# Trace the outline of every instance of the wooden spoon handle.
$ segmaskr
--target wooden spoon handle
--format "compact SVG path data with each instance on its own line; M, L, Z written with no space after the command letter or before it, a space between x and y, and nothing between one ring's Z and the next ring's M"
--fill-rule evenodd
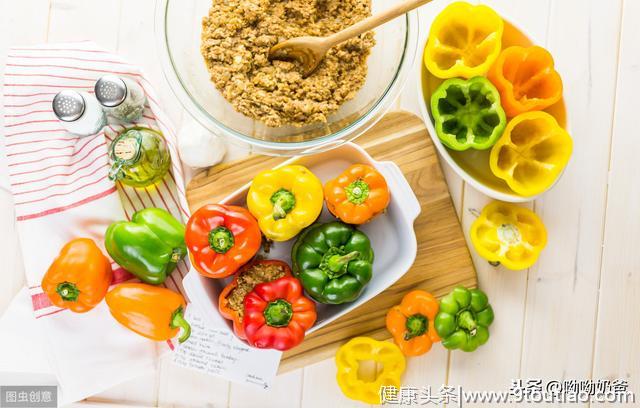
M331 35L326 38L325 43L328 48L332 47L342 42L366 32L395 18L431 1L433 0L406 0L384 11L364 19L345 29Z

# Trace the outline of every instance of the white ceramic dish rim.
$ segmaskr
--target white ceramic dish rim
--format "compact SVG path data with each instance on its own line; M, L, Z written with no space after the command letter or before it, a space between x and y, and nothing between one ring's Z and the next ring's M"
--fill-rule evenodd
M393 102L405 84L415 63L418 52L420 33L418 14L415 10L406 14L406 21L407 27L404 50L399 67L393 79L384 92L368 111L352 123L336 132L310 141L277 143L251 138L226 126L201 109L184 87L176 71L170 51L167 45L166 14L169 0L158 0L156 4L154 28L163 74L174 94L189 113L193 117L204 127L217 134L228 135L234 139L251 145L263 150L267 154L286 155L293 150L297 155L312 154L319 149L327 149L330 144L340 144L354 139L368 130L389 110Z
M475 189L488 196L494 199L506 202L517 203L524 203L533 201L553 188L563 176L566 166L551 186L544 191L536 195L527 197L514 194L508 194L490 187L479 181L460 166L451 156L448 150L441 142L436 133L433 121L427 101L427 96L424 92L422 73L424 68L424 49L426 41L420 54L420 68L416 70L417 72L416 82L419 87L419 104L421 115L429 133L429 134L442 158L443 157L447 163L461 178ZM519 30L521 30L522 25L505 14L496 10L501 17ZM525 36L535 44L544 44L536 38L528 33L521 31ZM567 116L565 126L566 131L571 135L571 132L568 115ZM426 26L430 27L436 15L427 22ZM470 1L474 4L482 4L478 1ZM557 66L556 71L560 72Z
M414 263L417 252L417 242L413 225L415 220L421 212L421 207L418 200L399 167L391 161L376 161L361 147L351 142L347 142L337 149L351 150L355 152L355 157L363 157L383 175L387 181L392 198L388 211L398 212L402 223L398 228L409 233L402 240L405 257L399 257L399 265L389 284L379 288L375 291L366 292L359 298L334 315L313 326L307 333L311 333L328 324L375 297L392 285L406 273ZM183 285L192 304L196 306L200 312L201 317L211 325L219 326L222 320L232 331L232 323L219 315L217 303L213 303L202 282L209 279L201 276L192 268L183 280ZM220 203L234 202L247 193L250 184L249 182L223 199ZM312 156L296 156L273 168L277 168L303 161ZM369 286L374 282L375 274ZM391 273L387 269L384 274Z

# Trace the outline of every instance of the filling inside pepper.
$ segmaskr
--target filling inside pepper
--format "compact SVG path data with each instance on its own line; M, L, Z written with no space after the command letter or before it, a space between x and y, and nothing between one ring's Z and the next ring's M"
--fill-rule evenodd
M491 93L484 91L480 83L471 85L467 96L459 86L451 85L446 92L446 97L439 100L438 103L439 113L451 116L443 122L443 132L454 135L459 143L465 143L474 141L477 143L487 142L497 126L500 124L500 118L498 114L491 109L494 102L490 98Z
M223 226L219 226L210 231L208 238L209 244L214 251L218 253L223 254L229 251L233 246L235 241L233 234L230 230Z
M62 282L57 285L56 291L64 301L76 301L80 293L80 291L75 284L68 282Z
M273 209L273 216L274 220L278 220L286 217L286 216L295 206L296 202L295 195L290 191L286 189L281 188L272 195L270 199L274 206Z
M263 312L265 318L265 322L268 326L275 327L287 327L293 316L293 311L291 303L283 299L278 299L268 303L266 307Z
M349 262L359 257L360 253L357 251L353 251L349 253L345 254L343 250L336 247L332 247L325 253L319 266L321 270L325 271L327 275L330 279L334 279L346 273L348 269Z
M516 246L522 242L522 236L517 226L513 224L501 224L497 229L497 234L499 241L509 247Z
M369 195L370 188L368 184L362 180L358 179L349 184L345 189L345 191L348 201L356 205L361 204L366 201Z
M406 321L406 332L404 338L407 341L415 337L423 335L427 330L428 325L428 321L427 317L421 314L415 314L408 317Z
M229 294L227 298L229 308L237 312L242 321L244 310L243 303L246 295L251 292L256 285L261 283L268 282L281 278L285 275L285 271L281 266L274 264L264 264L258 263L241 272L237 279L237 285Z
M362 381L366 383L370 383L375 382L382 371L383 371L384 365L373 360L358 360L357 378Z

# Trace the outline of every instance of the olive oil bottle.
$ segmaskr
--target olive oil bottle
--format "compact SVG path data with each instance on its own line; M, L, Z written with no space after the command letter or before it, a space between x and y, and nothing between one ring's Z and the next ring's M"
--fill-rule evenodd
M126 185L141 188L154 184L163 179L170 167L171 160L165 139L161 133L152 129L141 127L127 128L117 136L112 142L109 149L109 155L112 165L109 174L109 178L114 181L119 181Z

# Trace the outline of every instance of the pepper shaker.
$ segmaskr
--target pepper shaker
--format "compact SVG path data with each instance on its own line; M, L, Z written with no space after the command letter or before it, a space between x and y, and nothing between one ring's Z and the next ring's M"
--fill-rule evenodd
M96 97L98 101L108 115L118 120L125 122L132 122L137 120L142 116L146 101L146 97L143 90L140 85L130 79L113 75L105 75L97 81L94 88Z
M71 133L81 136L89 136L97 133L105 126L107 122L105 114L97 100L91 95L85 92L78 92L70 90L63 90L54 97L52 104L53 112L61 123L64 128Z

